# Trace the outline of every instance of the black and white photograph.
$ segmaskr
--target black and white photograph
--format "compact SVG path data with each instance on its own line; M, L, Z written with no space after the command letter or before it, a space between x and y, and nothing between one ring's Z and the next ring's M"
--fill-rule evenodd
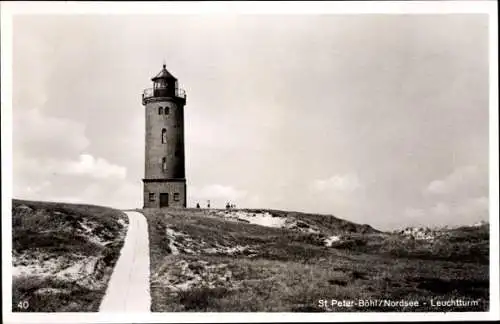
M498 100L497 3L492 1L298 2L160 2L150 3L100 2L2 3L2 292L6 323L160 322L275 321L402 320L499 319L498 270Z

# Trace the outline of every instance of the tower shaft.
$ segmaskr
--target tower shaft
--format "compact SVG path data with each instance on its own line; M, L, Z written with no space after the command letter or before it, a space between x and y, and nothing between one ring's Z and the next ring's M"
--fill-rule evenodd
M184 91L178 88L176 79L164 67L159 75L152 79L154 83L154 88L144 90L143 103L145 107L145 175L143 180L144 196L144 208L181 207L186 207L187 198L186 193L184 136L184 109L186 98Z

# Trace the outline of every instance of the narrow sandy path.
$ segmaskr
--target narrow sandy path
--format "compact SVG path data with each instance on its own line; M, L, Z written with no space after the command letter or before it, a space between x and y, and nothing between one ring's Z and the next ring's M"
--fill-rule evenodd
M141 213L135 212L126 212L129 219L129 226L121 254L116 264L112 275L110 279L106 293L101 303L99 312L150 312L150 287L149 278L150 272L149 245L147 221Z

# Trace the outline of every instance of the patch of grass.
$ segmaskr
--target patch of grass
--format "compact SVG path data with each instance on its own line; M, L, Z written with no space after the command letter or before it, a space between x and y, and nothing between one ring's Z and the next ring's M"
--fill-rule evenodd
M175 278L180 270L174 269L179 260L186 260L191 271L200 270L199 261L224 265L232 274L229 281L221 288L215 289L203 286L175 292L159 280L151 287L153 312L197 311L222 312L305 312L332 311L341 312L392 311L452 311L456 308L431 308L427 303L432 299L470 298L480 301L477 306L464 307L459 311L486 311L489 306L489 266L482 257L459 259L473 252L470 246L456 247L454 242L467 242L462 230L455 241L418 242L414 240L404 240L396 235L382 232L328 216L272 211L278 217L292 216L321 228L323 234L311 234L238 222L233 222L209 216L206 210L166 210L143 210L149 224L151 251L151 274L168 272ZM186 254L172 255L165 240L166 226L187 234L194 240L204 241L209 244L220 244L232 247L250 245L255 252L251 255L214 255L202 254L191 256ZM417 300L421 303L419 307L370 307L358 306L349 308L325 307L318 301L331 299L344 300ZM325 236L340 229L344 238L330 248L324 246ZM472 232L477 238L474 244L485 244L485 235ZM481 256L486 251L479 249Z
M26 255L36 258L41 257L46 259L63 255L71 255L76 254L86 257L96 256L104 265L104 270L95 269L93 276L96 280L103 283L102 288L87 288L75 282L62 281L52 277L42 278L35 276L13 278L13 311L22 312L63 312L67 311L76 312L80 311L89 312L97 311L102 298L113 267L117 260L124 242L124 229L119 220L128 223L128 219L123 212L110 208L91 205L85 205L51 202L44 202L20 200L14 199L12 203L12 214L13 256ZM109 242L104 245L98 244L82 234L81 222L92 223L94 227L91 234Z
M49 226L52 230L72 228L76 226L78 220L85 218L91 221L97 221L101 226L97 230L108 230L115 234L122 227L116 222L120 219L127 221L127 219L121 211L107 207L92 205L51 202L31 201L25 200L13 199L12 203L13 215L12 224L13 228L28 228L34 231L46 231ZM27 206L34 210L34 213L16 209L22 205ZM27 213L31 217L24 217Z
M49 278L42 278L25 277L21 278L17 278L13 280L13 299L12 312L35 312L97 312L101 301L104 296L104 291L93 290L82 287L74 283L66 282ZM50 291L43 291L43 288L50 288Z
M359 250L367 253L373 253L387 255L399 258L407 258L427 260L438 260L460 262L468 262L485 264L489 264L489 238L487 237L480 240L475 240L469 241L465 240L459 241L447 237L437 238L433 241L416 240L394 236L386 236L379 240L369 240L365 237L366 244L362 246Z
M21 252L34 248L48 252L59 253L70 253L79 252L86 255L94 255L99 254L102 249L100 245L89 241L84 237L78 234L73 234L70 232L57 232L50 230L41 233L28 229L18 229L13 231L13 249L17 252Z
M418 240L403 236L384 233L367 234L351 233L343 235L343 239L332 243L332 248L350 251L400 258L406 258L426 260L435 260L489 264L489 234L484 229L478 228L463 228L456 230L448 230L443 236L439 236L432 240ZM467 235L471 236L470 240L467 239Z

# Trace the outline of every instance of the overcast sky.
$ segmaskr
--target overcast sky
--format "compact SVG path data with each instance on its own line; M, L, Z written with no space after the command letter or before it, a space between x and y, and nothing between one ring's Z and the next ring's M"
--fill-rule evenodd
M163 61L188 94L185 116L186 170L189 206L211 199L212 207L222 207L228 200L240 207L269 208L324 213L383 229L399 228L409 225L446 225L469 224L488 218L488 17L484 15L409 15L179 16L28 16L15 18L13 28L13 193L15 198L81 202L124 208L142 207L142 179L144 171L144 108L141 103L141 90L151 86L150 78L160 71Z

